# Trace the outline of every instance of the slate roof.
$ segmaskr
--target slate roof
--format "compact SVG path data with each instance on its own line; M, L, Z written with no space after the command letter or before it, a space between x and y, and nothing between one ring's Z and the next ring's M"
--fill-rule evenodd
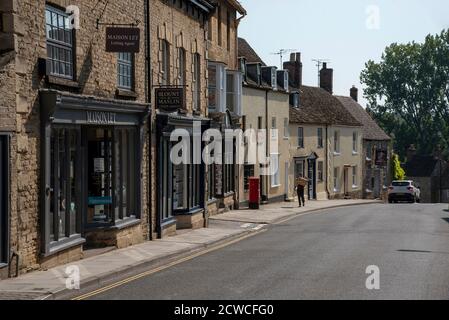
M368 114L364 108L351 97L339 96L335 96L342 104L348 112L350 112L355 119L362 123L363 127L363 138L368 140L388 141L392 139L383 131L372 117Z
M431 155L415 155L412 159L405 164L404 169L406 173L407 177L430 177L438 164L438 159L436 159Z
M260 57L255 51L249 44L246 40L242 38L238 38L238 57L242 57L246 58L247 62L250 63L256 63L258 62L262 64L262 66L266 66L266 65Z
M319 87L301 86L299 93L300 99L299 108L290 107L290 123L307 124L321 124L336 125L359 126L363 125L353 117L343 106L339 100L325 90ZM291 87L291 91L299 91L295 90Z

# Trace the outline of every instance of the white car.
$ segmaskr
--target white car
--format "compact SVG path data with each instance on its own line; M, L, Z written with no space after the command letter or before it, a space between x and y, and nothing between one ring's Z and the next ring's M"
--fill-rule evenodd
M420 188L415 185L413 181L409 180L404 180L402 181L393 181L391 185L388 190L388 199L389 203L395 203L401 201L406 201L412 203L418 202L419 203L421 199Z

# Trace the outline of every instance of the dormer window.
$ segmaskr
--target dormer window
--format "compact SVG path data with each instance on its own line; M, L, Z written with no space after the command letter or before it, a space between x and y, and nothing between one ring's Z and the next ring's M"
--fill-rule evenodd
M300 102L300 97L298 92L295 92L290 95L290 103L293 107L298 108L299 108Z
M239 69L242 74L244 82L245 81L246 81L247 70L246 65L246 59L244 58L239 58Z
M288 92L289 90L289 73L286 71L284 71L284 79L283 86L285 91Z

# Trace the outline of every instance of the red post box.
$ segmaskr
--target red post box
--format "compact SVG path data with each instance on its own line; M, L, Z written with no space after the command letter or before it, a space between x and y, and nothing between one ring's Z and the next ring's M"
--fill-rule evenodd
M260 179L257 177L250 177L249 180L249 208L252 209L259 209L260 205Z

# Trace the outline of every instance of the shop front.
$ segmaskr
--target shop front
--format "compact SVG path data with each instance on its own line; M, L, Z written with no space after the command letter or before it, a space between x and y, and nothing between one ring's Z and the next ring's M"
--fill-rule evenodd
M144 125L149 113L149 105L125 101L102 100L89 97L67 94L52 90L42 90L40 94L41 110L41 178L42 190L41 197L42 253L46 256L76 246L83 244L85 248L111 246L120 246L117 242L121 230L140 225L142 214L142 166L144 135Z
M156 116L157 132L157 178L158 186L157 190L158 222L158 232L160 237L172 234L178 229L199 228L205 226L205 166L201 158L201 151L205 147L201 135L208 129L210 120L199 116L190 116L175 113L161 113ZM178 142L171 139L172 134L177 128L188 134L188 144L185 150L189 150L186 161L174 165L170 156L172 149ZM194 153L199 151L199 161L194 161Z

